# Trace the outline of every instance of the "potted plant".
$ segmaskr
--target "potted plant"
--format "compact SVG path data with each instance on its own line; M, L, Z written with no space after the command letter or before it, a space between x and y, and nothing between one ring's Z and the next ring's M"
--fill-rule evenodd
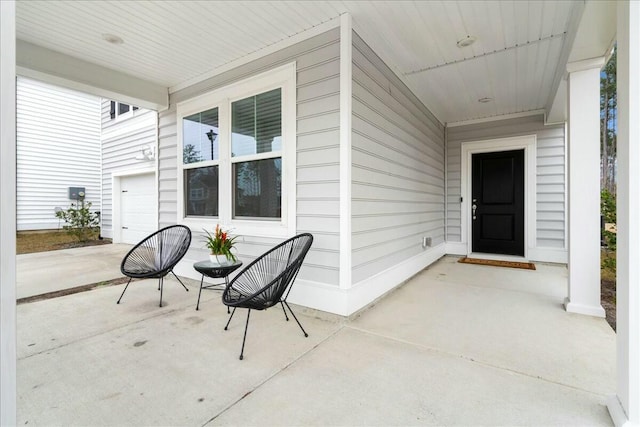
M204 230L207 236L205 238L205 243L210 252L210 261L215 264L226 265L236 261L236 256L231 252L234 246L234 242L237 236L231 238L228 236L228 232L223 231L219 224L218 224L213 235L205 229Z

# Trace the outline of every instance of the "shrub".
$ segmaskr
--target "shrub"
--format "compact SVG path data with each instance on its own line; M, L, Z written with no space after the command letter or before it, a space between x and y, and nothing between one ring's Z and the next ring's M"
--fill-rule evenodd
M85 203L83 199L77 206L74 202L67 210L61 210L55 213L57 218L64 220L66 224L62 227L67 231L68 234L73 236L81 242L83 242L94 239L99 225L99 213L90 211L91 206L91 202Z

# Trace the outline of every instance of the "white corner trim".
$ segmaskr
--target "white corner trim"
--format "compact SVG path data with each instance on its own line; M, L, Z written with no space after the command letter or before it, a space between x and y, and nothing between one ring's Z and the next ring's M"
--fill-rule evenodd
M171 94L228 71L291 46L340 26L340 18L334 18L309 29L296 34L257 51L227 63L212 70L190 79L184 81L169 88L169 94Z
M600 69L604 66L605 62L605 57L603 56L601 57L597 57L579 61L571 62L567 64L566 69L568 73L583 71L595 68Z
M352 238L351 209L351 175L352 143L351 139L352 131L352 53L352 20L350 14L346 13L340 16L340 113L339 117L340 127L340 166L340 182L339 186L340 192L340 282L340 289L349 289L352 285L352 247L351 242Z
M467 244L462 242L446 242L445 251L446 255L459 255L464 256L468 255L468 253Z
M628 419L623 407L617 395L611 395L607 397L607 408L615 427L636 427L640 426L640 424L633 423Z
M0 206L0 235L2 243L0 254L0 425L5 426L17 425L17 376L17 356L16 277L16 73L15 52L16 38L16 1L0 1L0 7L0 74L0 161L2 165L0 169L0 195L2 202Z
M472 196L471 191L471 160L472 154L524 149L525 153L525 170L524 174L525 184L525 251L524 258L529 258L529 251L536 246L536 222L537 218L536 205L536 134L523 136L466 142L462 142L461 153L461 194L463 198L461 205L461 241L467 244L467 253L472 253L471 224L471 218L469 213Z
M568 298L566 298L564 304L565 310L570 313L582 314L596 317L605 318L606 316L605 310L600 305L596 306L589 306L581 304L570 302Z
M414 276L425 268L432 264L445 255L445 243L441 244L412 257L394 266L375 275L357 283L349 290L348 301L348 315L352 314L365 307L389 291L393 289Z
M502 120L512 119L525 117L541 115L545 114L545 109L537 109L518 113L506 114L477 119L473 119L461 121L446 123L446 127L456 127L474 124L484 123Z

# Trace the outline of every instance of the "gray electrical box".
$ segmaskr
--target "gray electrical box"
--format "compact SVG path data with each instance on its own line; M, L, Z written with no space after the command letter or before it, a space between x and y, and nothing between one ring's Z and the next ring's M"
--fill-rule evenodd
M68 187L68 198L72 200L81 200L85 198L85 187Z

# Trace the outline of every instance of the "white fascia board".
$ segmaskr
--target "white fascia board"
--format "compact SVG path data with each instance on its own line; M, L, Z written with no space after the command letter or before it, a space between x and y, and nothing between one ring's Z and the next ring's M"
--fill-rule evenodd
M16 55L17 71L19 75L110 99L114 99L144 108L159 111L166 109L169 101L168 88L152 82L104 67L21 40L16 40Z
M446 124L447 128L463 126L504 120L533 116L540 115L545 113L545 110L540 109L529 111L499 115L476 119L464 120L465 121L450 122Z
M545 117L545 125L557 124L566 122L567 118L567 83L564 77L560 82L556 94L550 107L546 112Z

